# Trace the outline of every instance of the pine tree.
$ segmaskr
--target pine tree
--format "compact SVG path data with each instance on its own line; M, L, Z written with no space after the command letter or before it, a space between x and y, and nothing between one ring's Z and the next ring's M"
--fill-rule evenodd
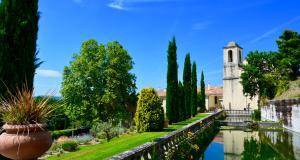
M191 69L190 54L188 53L185 58L184 68L183 75L183 81L185 96L185 104L186 114L186 118L190 118L191 116Z
M5 97L5 92L6 94L8 88L13 94L17 88L21 89L26 84L29 89L33 89L33 84L35 69L41 64L36 57L37 53L36 47L36 43L38 30L38 22L39 18L38 7L38 0L22 1L24 0L3 0L0 4L0 72L0 94Z
M206 110L205 101L205 89L204 74L202 70L201 76L200 89L201 87L200 94L200 105L199 103L200 107L200 111L203 112Z
M179 117L178 117L179 119L177 120L182 121L186 119L185 103L185 100L184 87L181 81L179 81L178 88L178 109Z
M196 64L194 61L192 67L192 72L191 87L191 112L192 116L195 116L197 113L197 77Z
M166 107L166 114L170 124L173 122L177 122L178 118L178 98L177 94L178 86L178 70L177 72L178 66L177 61L177 57L176 53L177 49L175 37L173 37L173 39L169 42L168 51L168 61L167 80L167 88Z

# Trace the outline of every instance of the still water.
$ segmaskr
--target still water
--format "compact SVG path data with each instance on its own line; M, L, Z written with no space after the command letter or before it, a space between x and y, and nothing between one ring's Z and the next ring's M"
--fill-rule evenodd
M235 130L221 130L207 148L204 153L200 160L249 160L295 160L300 159L300 134L295 132L269 131L261 131L247 132Z

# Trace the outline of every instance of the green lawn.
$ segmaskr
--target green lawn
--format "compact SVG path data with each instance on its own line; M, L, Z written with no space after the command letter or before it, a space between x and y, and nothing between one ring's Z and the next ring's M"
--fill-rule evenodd
M118 138L114 138L109 142L105 142L100 144L87 146L81 146L79 150L75 152L67 153L60 156L55 156L49 157L50 160L61 159L68 159L72 160L79 159L89 159L87 160L96 159L104 159L123 152L145 143L151 141L156 138L163 136L190 123L199 119L203 118L207 116L207 114L198 114L197 116L182 122L179 122L175 124L170 125L169 127L160 132L152 132L136 133L123 135Z

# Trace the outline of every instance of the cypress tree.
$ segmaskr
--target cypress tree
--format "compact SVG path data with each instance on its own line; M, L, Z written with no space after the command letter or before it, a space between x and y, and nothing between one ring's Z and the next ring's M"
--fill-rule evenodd
M206 110L205 103L205 89L204 74L202 70L201 76L200 89L201 87L200 94L200 111L203 112Z
M191 87L191 112L192 116L195 116L197 113L197 77L196 64L197 63L193 62L192 67L192 72Z
M18 87L18 89L22 89L26 84L29 89L33 90L33 84L35 69L41 64L36 57L37 53L36 47L36 43L38 30L38 22L39 18L38 7L38 0L2 0L0 4L0 72L0 94L5 97L6 95L7 89L14 93Z
M177 61L177 57L176 53L177 49L175 37L173 37L173 39L169 42L168 51L168 60L167 79L167 87L166 106L166 115L171 125L172 122L177 122L178 116L178 99L177 95L178 85L178 70L177 72L178 66Z
M185 103L184 92L184 87L181 81L179 81L178 88L178 109L179 117L178 117L179 119L177 120L182 121L186 119Z
M190 118L191 116L191 69L190 54L188 53L185 58L184 68L183 75L183 81L185 97L184 96L185 100L186 117L186 118Z

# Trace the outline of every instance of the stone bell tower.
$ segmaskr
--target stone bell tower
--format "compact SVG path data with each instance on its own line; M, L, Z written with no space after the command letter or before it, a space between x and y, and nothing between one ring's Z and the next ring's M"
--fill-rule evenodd
M239 110L243 110L245 108L256 109L257 107L256 101L254 97L251 101L249 97L244 96L243 92L243 88L240 82L241 81L240 76L242 72L241 64L242 65L243 64L243 60L242 55L243 48L239 46L236 42L229 42L227 46L223 48L223 60L224 64L223 77L223 104L225 109Z

